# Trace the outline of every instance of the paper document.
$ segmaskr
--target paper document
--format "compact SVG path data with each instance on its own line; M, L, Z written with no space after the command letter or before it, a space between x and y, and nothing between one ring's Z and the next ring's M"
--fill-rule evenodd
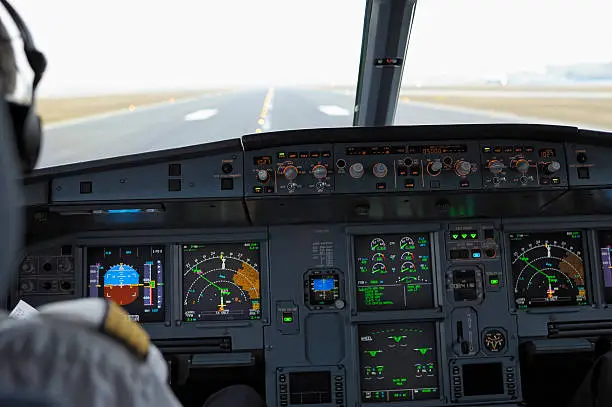
M9 315L10 318L19 319L24 319L29 317L38 313L38 310L30 305L26 301L20 300L19 302Z

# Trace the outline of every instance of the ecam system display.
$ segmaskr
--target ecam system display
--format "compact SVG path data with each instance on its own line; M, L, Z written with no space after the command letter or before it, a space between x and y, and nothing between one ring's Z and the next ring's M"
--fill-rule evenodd
M523 308L586 305L588 304L584 265L583 233L579 231L559 231L561 232L509 233L510 246L512 253L512 271L515 302L518 308Z
M241 243L204 244L185 244L182 249L183 263L183 318L184 322L235 320L257 320L261 318L260 262L260 242L243 242Z
M383 311L394 310L427 309L433 307L433 294L430 238L428 233L412 233L408 234L395 234L356 236L354 245L356 262L355 268L357 285L357 311Z
M435 322L420 322L418 323L389 323L366 325L362 325L358 327L360 372L361 398L363 402L391 402L439 399L439 374L438 367Z
M116 246L112 247L87 247L88 276L88 296L106 298L122 306L134 321L145 323L165 321L164 270L165 251L163 246Z

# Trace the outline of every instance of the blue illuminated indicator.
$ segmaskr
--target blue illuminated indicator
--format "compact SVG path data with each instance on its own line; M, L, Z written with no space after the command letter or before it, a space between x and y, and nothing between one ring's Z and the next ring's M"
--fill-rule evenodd
M472 255L473 258L479 258L481 257L481 253L479 252L473 252Z
M106 212L109 214L120 214L133 213L137 213L141 212L141 209L110 209Z
M334 289L335 284L335 280L333 279L325 278L327 279L314 279L313 282L313 290L316 291L329 291Z

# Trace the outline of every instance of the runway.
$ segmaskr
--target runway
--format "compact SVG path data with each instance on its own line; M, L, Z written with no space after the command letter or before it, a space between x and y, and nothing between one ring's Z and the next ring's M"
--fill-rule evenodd
M237 91L205 96L195 99L142 107L137 106L133 109L46 126L41 157L38 168L60 165L185 146L238 137L247 134L293 129L352 126L355 96L344 93L324 90L268 88L259 90ZM510 115L501 115L480 111L403 101L398 104L395 125L434 124L505 123L538 122L534 120Z

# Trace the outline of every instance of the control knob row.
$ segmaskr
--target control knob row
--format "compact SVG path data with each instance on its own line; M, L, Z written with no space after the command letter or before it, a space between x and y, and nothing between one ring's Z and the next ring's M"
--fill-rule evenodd
M364 175L365 171L364 167L362 163L353 163L349 168L349 174L352 178L359 179ZM388 168L386 164L382 163L376 163L372 168L372 172L375 177L380 178L385 177L388 173Z
M312 171L312 175L317 179L322 179L326 178L328 174L328 170L324 165L318 164L313 167ZM292 165L284 167L283 174L286 179L290 181L296 179L299 174L298 168ZM269 175L266 170L259 170L257 174L258 179L262 182L267 182Z

